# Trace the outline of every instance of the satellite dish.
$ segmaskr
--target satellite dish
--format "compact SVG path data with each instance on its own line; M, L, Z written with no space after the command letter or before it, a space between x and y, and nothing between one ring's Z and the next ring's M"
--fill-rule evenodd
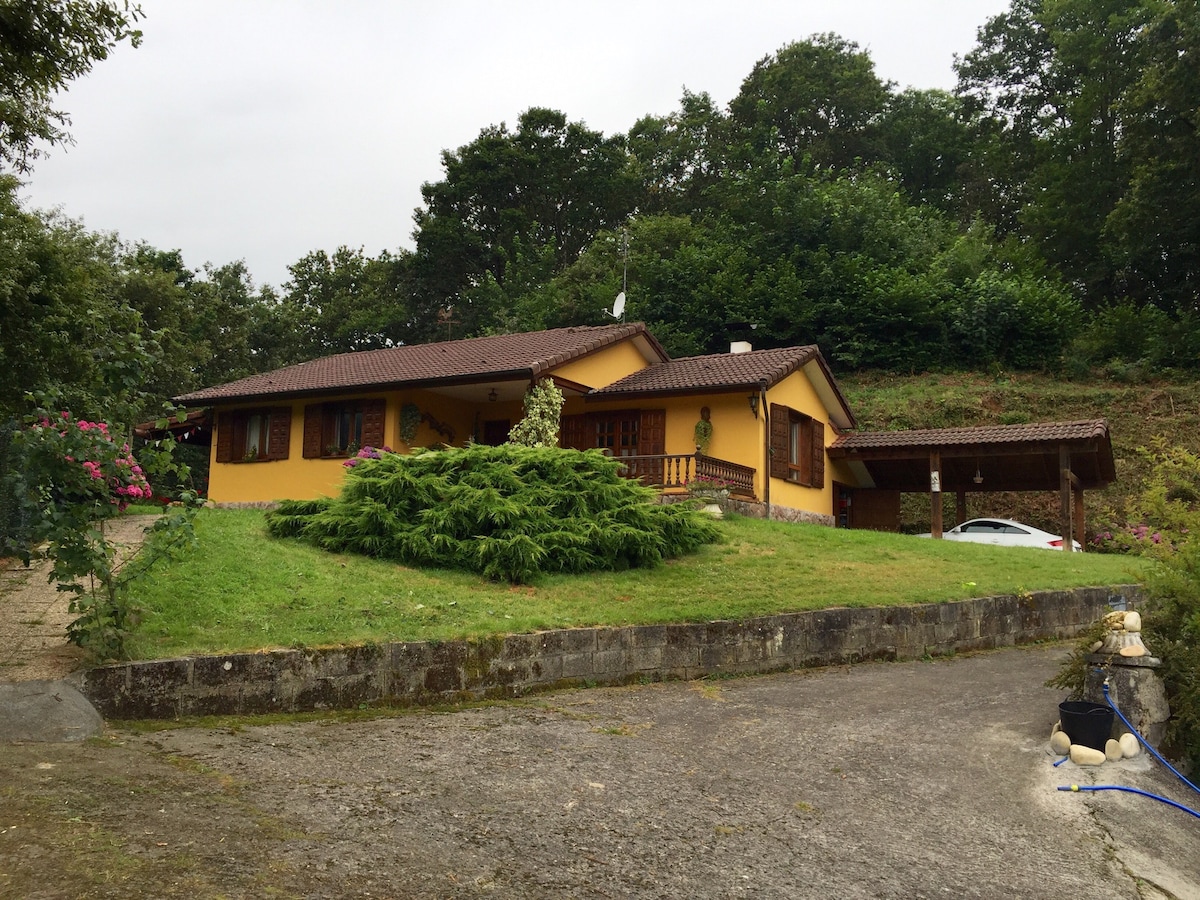
M624 313L626 300L625 292L621 291L616 297L613 308L610 314L613 318L622 318Z

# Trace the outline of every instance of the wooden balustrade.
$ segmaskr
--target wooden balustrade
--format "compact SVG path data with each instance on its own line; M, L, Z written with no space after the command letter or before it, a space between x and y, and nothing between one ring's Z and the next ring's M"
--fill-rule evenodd
M724 483L732 495L754 498L754 469L724 460L699 454L666 454L662 455L642 455L618 457L625 468L624 475L641 480L644 484L662 489L684 488L698 479L710 479Z

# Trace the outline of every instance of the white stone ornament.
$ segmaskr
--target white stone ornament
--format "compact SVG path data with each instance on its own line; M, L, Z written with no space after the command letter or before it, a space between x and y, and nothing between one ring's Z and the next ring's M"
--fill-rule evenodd
M1052 750L1055 754L1060 756L1067 755L1071 748L1071 742L1068 735L1065 732L1059 731L1053 734L1050 741L1050 745Z
M1140 753L1140 744L1136 736L1131 732L1126 732L1120 737L1118 742L1124 758L1132 758L1136 756Z
M1083 745L1075 744L1071 744L1069 750L1069 754L1071 761L1077 765L1084 766L1097 766L1103 764L1107 758L1104 752Z

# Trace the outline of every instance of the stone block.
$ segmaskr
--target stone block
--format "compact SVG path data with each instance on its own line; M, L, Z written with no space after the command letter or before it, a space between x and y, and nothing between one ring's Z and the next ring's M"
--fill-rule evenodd
M216 687L232 683L236 684L258 679L262 673L255 671L255 654L234 654L210 657L196 657L193 666L193 685L199 689Z
M594 646L597 652L623 651L629 644L629 629L617 627L602 627L593 629L595 642Z
M440 694L463 691L464 686L460 671L457 666L435 664L425 669L423 689L428 692Z
M593 652L585 652L581 653L564 653L561 657L561 670L560 677L568 679L588 679L594 676L593 657Z
M629 669L631 673L645 672L655 670L661 667L663 648L661 644L656 646L638 647L631 648L628 653Z
M192 660L186 658L134 663L130 664L128 688L132 696L145 696L169 694L174 695L190 684Z
M627 671L629 652L623 648L611 648L613 649L598 650L593 656L592 664L594 676L597 680L612 681L621 679Z
M700 660L700 649L698 644L685 643L677 644L668 643L662 650L660 663L663 668L670 670L689 669L698 667Z
M666 626L658 625L642 625L629 628L629 646L634 649L642 649L654 647L661 648L666 642Z

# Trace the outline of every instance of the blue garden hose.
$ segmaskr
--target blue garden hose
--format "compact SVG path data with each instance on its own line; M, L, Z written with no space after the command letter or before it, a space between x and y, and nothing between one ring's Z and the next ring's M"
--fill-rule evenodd
M1104 785L1084 786L1072 784L1059 786L1056 790L1077 792L1082 791L1099 791L1110 790L1121 791L1136 794L1157 800L1190 814L1195 817L1200 818L1200 813L1179 803L1162 796L1131 787L1115 785Z
M1131 793L1154 799L1194 816L1200 819L1200 812L1194 810L1168 798L1132 787L1115 785L1105 785L1083 786L1073 784L1058 786L1058 791L1100 791L1111 790ZM1152 755L1194 791L1200 794L1200 789L1179 772L1148 743L1116 706L1110 696L1107 678L1102 687L1106 702L1127 728ZM1055 766L1061 764L1061 759Z
M1106 701L1115 714L1119 717L1126 727L1151 754L1194 791L1200 794L1200 789L1183 775L1164 758L1160 755L1154 747L1149 744L1120 711L1113 702L1110 696L1107 678L1103 684L1102 689Z

